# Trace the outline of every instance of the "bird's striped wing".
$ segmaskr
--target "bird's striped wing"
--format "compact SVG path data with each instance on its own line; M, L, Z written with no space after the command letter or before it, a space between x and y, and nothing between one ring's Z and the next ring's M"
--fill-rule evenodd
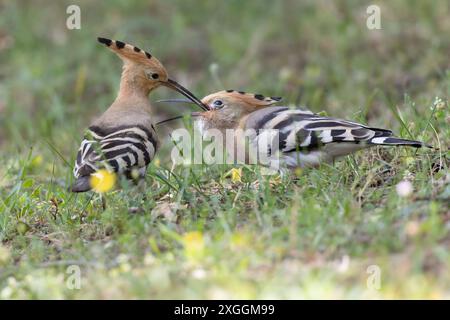
M408 145L420 148L423 144L421 142L396 138L392 136L392 131L384 129L370 127L354 122L335 118L325 117L306 111L284 107L271 107L252 113L247 120L248 126L261 131L265 129L278 130L278 146L277 150L286 155L294 153L298 153L307 160L309 155L312 162L328 161L332 160L336 157L342 156L371 145ZM274 152L273 148L269 148L270 152ZM314 155L313 159L310 155Z
M134 168L140 169L144 168L150 163L154 156L158 145L153 131L141 126L125 126L108 129L102 129L98 127L92 126L88 129L78 152L74 170L74 176L78 178L90 175L101 168L106 168L114 172L123 173L128 175Z

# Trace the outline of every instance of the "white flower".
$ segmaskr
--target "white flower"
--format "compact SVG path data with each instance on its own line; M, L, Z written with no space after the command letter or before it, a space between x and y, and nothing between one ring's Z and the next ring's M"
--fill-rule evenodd
M198 279L204 279L206 276L206 271L203 269L196 269L192 271L192 274L193 278Z
M401 197L407 197L412 194L413 190L413 187L410 181L404 180L403 180L396 185L396 190L397 194Z
M3 288L0 292L0 298L3 299L10 299L12 295L13 291L12 288L8 287Z

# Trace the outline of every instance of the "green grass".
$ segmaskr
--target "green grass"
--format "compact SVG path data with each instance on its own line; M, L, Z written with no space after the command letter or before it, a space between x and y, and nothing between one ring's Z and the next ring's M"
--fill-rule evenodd
M81 6L82 30L65 29L66 5L40 1L3 1L0 5L0 283L0 298L427 298L450 298L450 183L448 153L450 138L448 95L450 87L450 41L449 6L447 2L380 1L383 30L370 31L366 27L366 3L358 1L317 2L279 1L170 1L115 1L104 4L88 1L75 1ZM121 68L119 59L94 41L98 35L124 40L149 50L166 65L171 75L200 96L230 88L284 97L286 103L308 106L312 110L392 129L401 137L419 139L440 147L442 151L384 148L366 150L332 165L280 177L261 177L259 167L244 167L242 182L232 182L227 174L233 166L171 166L168 128L159 131L166 144L147 172L145 194L131 187L107 194L108 208L103 213L98 195L74 195L65 191L72 178L71 168L84 128L114 100ZM66 284L70 264L81 268L81 290L70 290ZM397 196L395 185L406 178L414 185L414 195L404 198ZM367 288L371 264L381 268L380 290ZM155 104L156 120L189 111ZM151 100L174 95L163 88L150 96ZM132 206L140 209L131 214Z

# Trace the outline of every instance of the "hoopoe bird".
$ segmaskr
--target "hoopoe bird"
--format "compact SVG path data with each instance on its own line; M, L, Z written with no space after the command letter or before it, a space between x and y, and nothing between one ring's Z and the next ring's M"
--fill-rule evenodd
M135 46L119 41L102 38L98 38L99 42L103 44L119 56L123 62L123 68L118 95L109 108L97 119L91 125L87 130L78 152L73 171L76 180L71 187L72 192L84 192L91 189L90 182L91 175L101 168L135 179L140 178L144 175L147 167L153 158L159 146L158 140L153 123L151 112L152 108L148 100L149 93L160 86L166 86L182 94L194 103L205 109L201 102L188 90L170 78L164 66L154 57L149 53Z
M285 106L276 106L283 99L279 97L266 97L260 94L254 94L232 90L226 90L207 95L201 101L209 110L192 113L200 132L205 133L210 129L220 130L222 137L226 137L226 130L233 129L235 133L234 139L224 142L228 151L240 143L246 143L246 139L254 146L259 146L258 152L266 152L265 156L279 168L283 166L289 168L312 166L317 166L323 163L332 163L336 159L362 149L378 145L387 146L431 147L419 141L409 140L395 137L391 130L370 127L356 122L318 115L308 110L292 109ZM276 143L263 134L268 130L277 131ZM259 163L256 157L261 155L245 155L245 162L254 159L254 163ZM168 99L160 102L190 102L182 99Z

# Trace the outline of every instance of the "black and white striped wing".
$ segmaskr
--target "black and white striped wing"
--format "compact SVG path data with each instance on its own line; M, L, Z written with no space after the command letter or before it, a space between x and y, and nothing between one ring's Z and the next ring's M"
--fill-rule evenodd
M348 144L354 144L356 149L362 148L359 144L365 145L373 143L372 139L379 137L379 138L391 136L392 132L389 130L370 128L354 122L315 115L293 114L287 118L285 125L279 126L280 130L280 147L283 152L289 152L300 149L309 151L316 150L331 144L343 144L347 147Z
M407 145L417 147L423 146L421 142L402 139L392 137L392 131L378 128L372 128L355 122L327 117L320 116L309 111L296 110L283 107L271 107L252 113L247 121L253 128L262 130L267 129L278 130L278 150L284 155L288 157L294 157L306 163L315 165L323 161L330 161L337 157L349 154L365 147L372 145ZM269 148L270 152L276 151Z
M87 132L78 152L73 174L77 178L90 175L101 168L105 168L114 172L129 174L133 168L144 169L150 163L154 156L157 148L157 141L151 131L144 127L140 126L132 126L104 129L92 126Z

